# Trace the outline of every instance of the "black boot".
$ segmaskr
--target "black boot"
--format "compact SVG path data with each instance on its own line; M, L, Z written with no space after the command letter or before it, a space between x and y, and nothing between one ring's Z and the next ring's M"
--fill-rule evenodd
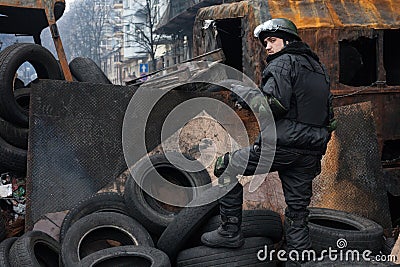
M225 196L220 199L220 214L221 224L218 229L210 232L204 233L201 238L202 243L207 246L212 247L219 247L236 248L240 247L244 244L244 240L243 235L241 230L242 214L243 192L243 188L241 184L237 183Z
M284 223L286 244L286 250L288 254L293 250L297 251L300 256L299 260L290 260L286 262L285 266L300 266L300 264L308 261L310 259L305 259L301 258L302 252L305 250L311 250L311 241L309 235L308 220L309 210L293 211L285 210L285 219Z
M244 244L244 240L242 232L240 228L239 218L229 216L229 217L221 215L221 224L218 229L210 232L204 233L201 238L202 243L207 246L212 247L240 248Z

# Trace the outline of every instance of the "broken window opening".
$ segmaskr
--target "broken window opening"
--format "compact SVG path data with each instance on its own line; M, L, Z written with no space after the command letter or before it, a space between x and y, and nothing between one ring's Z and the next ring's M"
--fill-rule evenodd
M353 41L344 40L339 42L339 61L340 65L339 82L346 85L353 86L368 86L374 83L377 79L377 64L376 55L377 57L376 45L377 39L373 38L359 37L357 40Z
M398 140L388 140L384 142L382 151L382 155L381 159L383 163L389 164L400 163L400 139L396 139Z
M241 18L235 18L233 19L225 19L216 21L217 30L220 40L220 47L223 51L226 59L225 64L238 70L242 72L243 71L242 46L242 36Z
M387 85L400 85L400 50L398 49L398 45L400 41L400 29L395 30L384 30L383 45L383 51L384 67L386 71L386 81Z
M393 227L400 226L400 207L398 204L400 201L400 196L395 196L388 192L387 194L388 196L389 208L392 221L392 225Z

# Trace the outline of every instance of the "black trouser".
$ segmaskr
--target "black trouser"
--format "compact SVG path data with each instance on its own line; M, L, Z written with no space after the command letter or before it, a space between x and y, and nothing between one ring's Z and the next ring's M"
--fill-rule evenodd
M293 250L301 251L306 249L310 249L311 245L308 232L307 221L308 212L307 208L310 203L312 192L312 180L320 173L321 167L321 156L299 154L282 148L277 147L274 157L271 156L272 163L264 159L260 160L260 152L257 146L251 146L233 152L229 163L228 174L241 173L244 175L250 175L270 172L277 171L281 180L287 208L285 213L286 239L288 251ZM221 213L230 216L239 216L238 211L238 207L242 205L243 186L238 182L230 192L220 199L221 209ZM242 166L246 166L244 170Z

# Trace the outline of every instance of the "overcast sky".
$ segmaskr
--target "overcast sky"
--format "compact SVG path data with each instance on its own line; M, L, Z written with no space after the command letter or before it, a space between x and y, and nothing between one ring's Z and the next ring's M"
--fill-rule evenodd
M70 10L69 9L69 5L73 2L75 1L73 0L67 0L65 1L66 3L66 11Z

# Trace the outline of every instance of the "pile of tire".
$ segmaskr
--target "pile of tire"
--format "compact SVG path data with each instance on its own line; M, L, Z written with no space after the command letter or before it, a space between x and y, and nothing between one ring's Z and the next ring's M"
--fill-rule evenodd
M136 164L132 173L141 177L128 176L123 194L112 192L97 193L80 202L67 213L61 225L59 242L41 232L29 232L18 238L9 238L0 243L0 266L66 266L177 266L181 267L230 266L280 266L277 258L259 259L259 252L277 250L281 249L283 230L281 218L278 213L268 210L244 210L242 228L246 243L241 248L233 249L204 247L199 239L203 233L217 228L219 224L218 209L218 198L225 189L215 186L209 186L199 194L194 187L188 206L182 208L162 203L148 194L141 186L146 180L151 180L152 172L156 171L170 182L184 186L207 185L212 180L206 171L188 172L179 167L178 158L173 159L174 164L164 155L158 154L150 157L150 162ZM345 212L320 208L310 208L309 226L313 249L318 252L328 248L337 248L338 239L345 239L347 249L371 250L373 254L378 254L382 251L383 230L381 226L368 219ZM316 262L310 262L305 266L333 266L331 261L327 260ZM342 263L334 266L370 266L364 262L359 265ZM392 266L388 263L375 263L371 266Z
M229 249L207 248L201 245L200 236L204 232L216 229L219 225L217 197L220 193L220 187L211 187L211 179L207 171L188 172L179 167L179 155L169 154L168 158L162 154L150 155L150 161L140 162L136 164L131 172L140 176L136 177L129 175L126 181L123 195L112 192L99 193L79 203L67 213L60 230L60 256L63 266L95 266L95 262L107 262L108 266L117 266L122 263L129 264L125 266L217 266L231 263L235 266L276 266L276 262L267 263L258 261L256 256L258 251L266 246L272 249L274 244L282 240L282 224L280 216L276 213L268 210L243 211L243 231L246 238L246 244L240 249ZM154 171L158 173L165 179L172 183L188 187L193 187L193 192L187 196L190 202L189 207L183 208L163 203L151 196L141 187L146 180L150 180ZM203 185L207 186L199 193L196 188ZM202 203L207 202L199 207L194 202Z
M35 70L37 75L37 79L45 79L60 80L64 79L59 63L49 50L39 45L30 43L17 43L5 48L0 53L0 172L6 172L10 171L23 176L26 174L26 169L29 127L29 107L31 86L36 80L30 82L26 84L21 80L16 77L17 71L22 64L29 62ZM69 65L75 81L83 82L91 82L95 83L112 84L106 76L92 59L79 57L71 61Z
M28 143L29 115L30 83L25 85L20 79L16 78L16 74L19 67L25 62L29 62L34 68L37 74L38 79L62 79L60 69L57 61L53 55L46 49L39 45L27 43L17 43L6 48L0 52L0 171L4 172L11 171L18 174L26 174L26 169L27 151Z

